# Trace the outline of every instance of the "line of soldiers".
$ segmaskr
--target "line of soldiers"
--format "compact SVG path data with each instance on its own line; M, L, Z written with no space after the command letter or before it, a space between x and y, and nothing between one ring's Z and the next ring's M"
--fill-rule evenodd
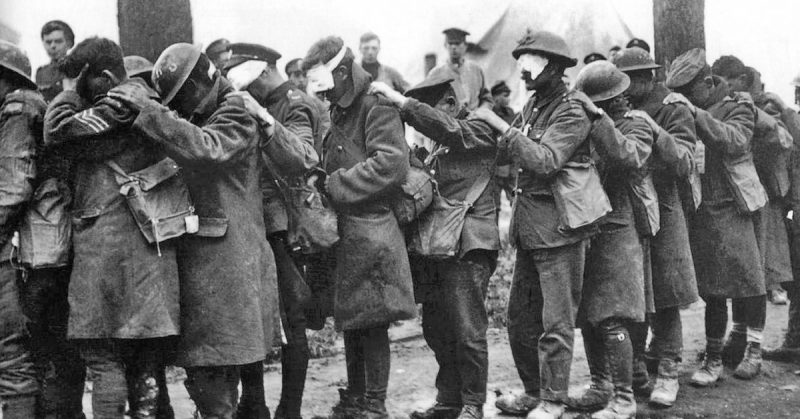
M96 418L121 418L125 412L136 418L172 418L164 370L171 363L187 369L186 387L202 418L267 418L262 363L275 342L282 344L282 392L275 418L299 418L309 355L305 332L332 314L345 342L347 381L331 418L388 418L385 402L390 373L389 324L414 317L421 302L423 333L438 362L436 405L410 415L415 419L483 418L488 372L486 293L500 247L498 216L502 188L514 197L510 238L518 250L508 310L510 346L525 392L499 397L496 406L505 412L536 418L560 418L567 408L590 411L595 418L634 418L638 394L659 406L671 406L677 397L682 345L680 309L702 297L706 303L706 348L702 365L691 378L699 387L714 384L728 363L738 378L751 379L759 373L768 281L791 281L786 210L792 207L792 146L798 116L774 95L763 92L756 72L729 55L708 66L703 50L693 49L675 59L661 84L649 53L635 46L584 66L571 89L564 82L564 70L578 64L563 38L548 32L526 32L512 53L528 91L534 92L518 116L499 115L492 96L508 96L507 88L487 89L481 69L465 59L467 31L452 27L444 31L450 59L414 88L372 80L381 74L371 58L362 68L340 37L320 39L287 74L308 80L308 90L329 101L330 126L323 122L319 102L278 73L279 53L261 44L223 44L219 70L197 46L180 43L169 46L152 66L142 58L125 58L118 44L97 36L80 42L56 64L64 88L47 104L36 89L27 57L15 45L0 42L0 143L3 205L0 311L0 393L5 418L80 417L85 364L93 379L92 406ZM339 241L329 253L305 255L290 241L289 203L281 188L288 183L314 186L323 192L337 214ZM432 231L455 239L448 258L418 250L422 222L438 206L461 207L459 228ZM394 210L414 172L428 172L435 182L435 203L406 225ZM590 388L578 398L567 397L576 326L582 330L591 376ZM412 148L406 143L404 123L428 139L433 146ZM726 337L728 298L733 300L733 328ZM62 383L47 379L50 364ZM380 40L366 35L362 46Z

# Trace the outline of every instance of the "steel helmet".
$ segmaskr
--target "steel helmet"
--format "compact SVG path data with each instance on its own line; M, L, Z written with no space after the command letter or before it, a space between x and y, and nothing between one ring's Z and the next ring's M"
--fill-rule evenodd
M150 61L145 58L140 56L133 55L124 57L124 66L128 77L132 77L142 75L145 73L151 73L153 69L153 65Z
M188 78L198 61L202 53L199 47L188 43L177 43L167 47L160 55L153 66L152 81L154 86L163 99L162 103L167 104L172 100Z
M574 67L577 63L577 59L573 57L564 39L553 33L545 31L532 32L529 28L524 37L518 41L518 46L512 51L512 55L516 60L521 55L525 53L539 53L551 58L556 58L565 63L567 67Z
M648 52L641 48L637 47L630 47L618 52L612 61L620 71L624 72L642 70L653 70L661 67L660 65L656 64Z
M31 77L31 65L29 60L25 53L20 48L13 44L4 40L0 40L0 66L1 66L20 76L23 81L29 85L32 89L36 89L38 87Z
M575 84L575 89L583 92L594 102L604 101L615 97L623 93L630 86L630 78L613 64L607 61L595 61L583 67L576 77Z

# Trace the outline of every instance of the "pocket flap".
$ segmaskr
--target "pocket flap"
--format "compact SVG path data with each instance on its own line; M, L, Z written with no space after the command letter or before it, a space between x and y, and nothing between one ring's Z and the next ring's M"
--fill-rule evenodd
M221 237L226 234L228 225L228 218L221 218L199 217L199 230L195 235L205 237Z
M165 158L157 163L136 172L130 173L130 175L139 179L140 186L142 190L147 191L164 181L176 175L180 170L180 168L175 161L169 158Z

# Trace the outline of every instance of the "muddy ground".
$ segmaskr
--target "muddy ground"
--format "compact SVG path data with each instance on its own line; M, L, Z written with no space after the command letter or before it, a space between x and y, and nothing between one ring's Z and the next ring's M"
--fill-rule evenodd
M697 363L697 354L703 347L703 307L699 304L683 311L685 346L685 359L682 369L679 400L673 408L666 410L654 410L639 402L639 418L800 418L800 365L765 362L763 375L752 381L742 381L732 377L732 371L726 370L726 378L716 388L700 389L691 387L687 382ZM419 335L417 322L411 322L393 331L392 375L389 390L388 407L393 418L407 418L409 413L432 403L435 397L433 383L437 367L432 353ZM345 386L345 371L344 358L342 354L311 361L303 410L304 418L326 414L337 399L337 388ZM520 386L511 355L505 330L492 328L489 335L490 349L489 398L485 408L486 417L501 417L494 407L495 391L517 390ZM785 327L787 307L769 305L765 347L774 347L779 344ZM582 344L578 336L571 380L571 393L579 394L588 380L588 370ZM194 407L180 380L169 385L177 419L191 418ZM265 375L268 403L272 409L277 403L280 386L280 368L278 364L269 367ZM84 401L87 412L90 408L90 393L86 393Z

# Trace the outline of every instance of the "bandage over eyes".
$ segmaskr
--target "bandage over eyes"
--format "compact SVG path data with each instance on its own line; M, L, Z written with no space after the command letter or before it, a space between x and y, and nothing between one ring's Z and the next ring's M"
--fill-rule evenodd
M241 90L245 89L262 74L267 67L266 61L250 60L229 69L226 77L231 83L236 90Z
M517 64L520 70L529 72L531 79L535 79L543 72L549 61L549 60L541 55L526 53L519 56L517 60Z
M325 63L318 64L308 70L307 74L308 84L308 88L310 92L315 93L323 92L332 89L334 86L333 72L343 59L347 50L344 45L339 52L332 59Z

